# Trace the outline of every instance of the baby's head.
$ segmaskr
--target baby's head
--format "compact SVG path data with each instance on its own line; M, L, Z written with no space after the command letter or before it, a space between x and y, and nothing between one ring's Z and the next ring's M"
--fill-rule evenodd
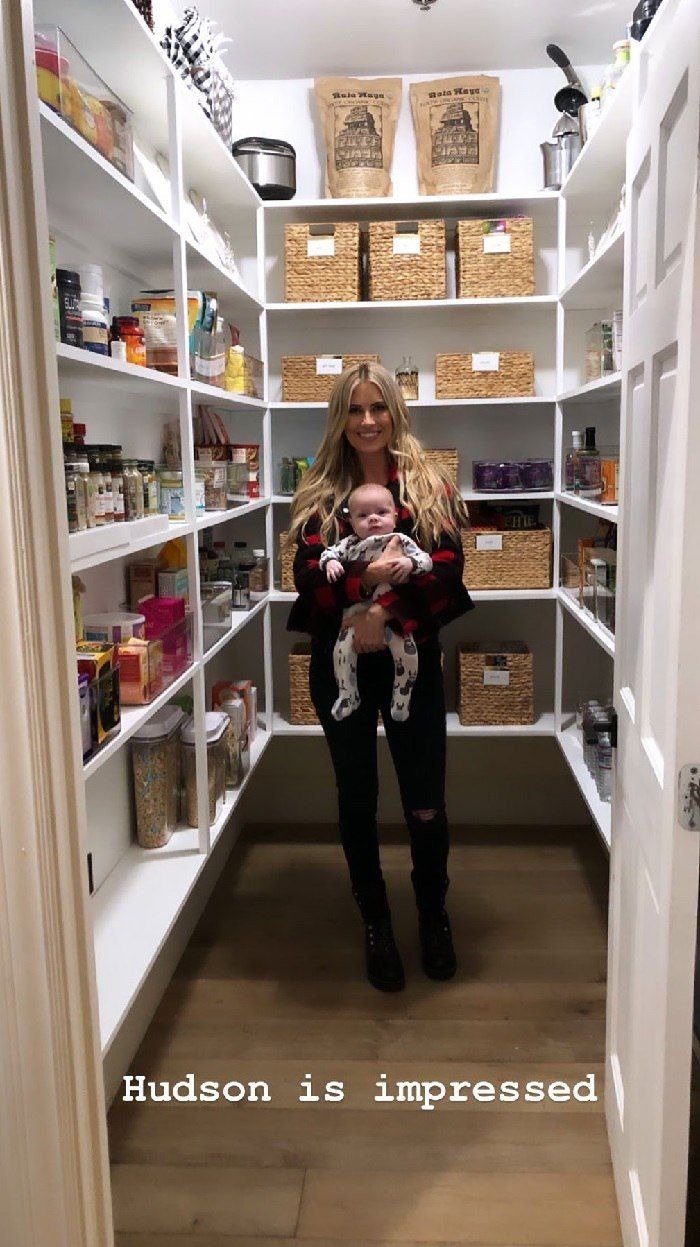
M366 484L355 489L350 495L348 502L351 526L355 535L362 539L374 535L390 534L394 531L397 513L393 498L389 490L382 486L374 484Z

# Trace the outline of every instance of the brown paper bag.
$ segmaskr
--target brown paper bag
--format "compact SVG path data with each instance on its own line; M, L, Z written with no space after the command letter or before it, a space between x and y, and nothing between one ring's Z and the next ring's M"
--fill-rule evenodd
M397 119L401 100L402 79L321 78L315 80L315 92L323 127L326 150L325 194L331 198L391 196L392 188L390 173Z
M418 154L419 185L421 194L432 195L487 193L493 191L500 102L500 80L492 75L441 79L410 84L410 97Z

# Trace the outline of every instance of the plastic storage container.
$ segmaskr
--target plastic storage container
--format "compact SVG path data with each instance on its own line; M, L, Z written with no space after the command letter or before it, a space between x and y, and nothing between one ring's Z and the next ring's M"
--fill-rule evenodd
M181 779L180 756L178 733L185 716L180 707L167 705L155 713L148 722L134 737L132 743L132 762L134 781L137 841L141 847L148 849L161 847L167 843L178 824L179 816Z
M209 818L211 824L216 818L218 802L223 801L225 790L226 760L224 749L224 737L229 728L229 715L219 711L205 713ZM180 731L181 752L185 789L186 818L189 826L198 826L195 748L195 727L194 718L190 718Z
M143 638L145 634L145 616L141 614L124 612L110 612L106 613L89 614L84 617L84 639L90 641L102 641L115 644L123 642L133 638Z

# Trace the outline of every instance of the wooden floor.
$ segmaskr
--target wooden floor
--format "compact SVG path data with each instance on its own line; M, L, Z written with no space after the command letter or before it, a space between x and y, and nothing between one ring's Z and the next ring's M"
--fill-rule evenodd
M432 983L420 973L407 847L401 842L385 844L383 854L397 937L407 967L407 990L394 996L377 993L364 981L360 927L339 849L328 835L270 829L242 842L221 879L132 1067L132 1073L172 1083L192 1073L196 1081L267 1081L272 1102L114 1104L109 1121L117 1247L287 1247L291 1242L333 1247L458 1245L473 1247L617 1247L621 1243L603 1112L607 864L593 831L456 832L453 842L449 904L461 968L451 984ZM594 1073L598 1103L441 1102L430 1112L415 1103L374 1101L382 1073L390 1090L400 1080L449 1082L559 1080L571 1083ZM299 1103L306 1074L322 1097L327 1080L344 1082L344 1101Z

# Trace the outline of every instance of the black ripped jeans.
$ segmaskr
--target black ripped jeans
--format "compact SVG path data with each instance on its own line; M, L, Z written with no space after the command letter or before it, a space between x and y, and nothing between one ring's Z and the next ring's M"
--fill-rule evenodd
M388 649L359 655L357 671L360 705L347 719L337 722L330 712L338 692L333 669L333 645L335 638L313 641L310 668L310 694L330 749L338 792L340 838L349 868L353 890L366 916L386 909L386 896L380 862L377 821L378 780L377 759L377 711L381 714L399 785L405 819L409 830L413 868L411 876L420 912L441 909L448 886L447 865L449 837L444 798L446 742L445 702L441 662L441 647L437 638L429 638L418 645L418 676L412 692L409 719L404 722L394 721L390 712L395 663ZM433 811L433 817L419 818L417 812Z

